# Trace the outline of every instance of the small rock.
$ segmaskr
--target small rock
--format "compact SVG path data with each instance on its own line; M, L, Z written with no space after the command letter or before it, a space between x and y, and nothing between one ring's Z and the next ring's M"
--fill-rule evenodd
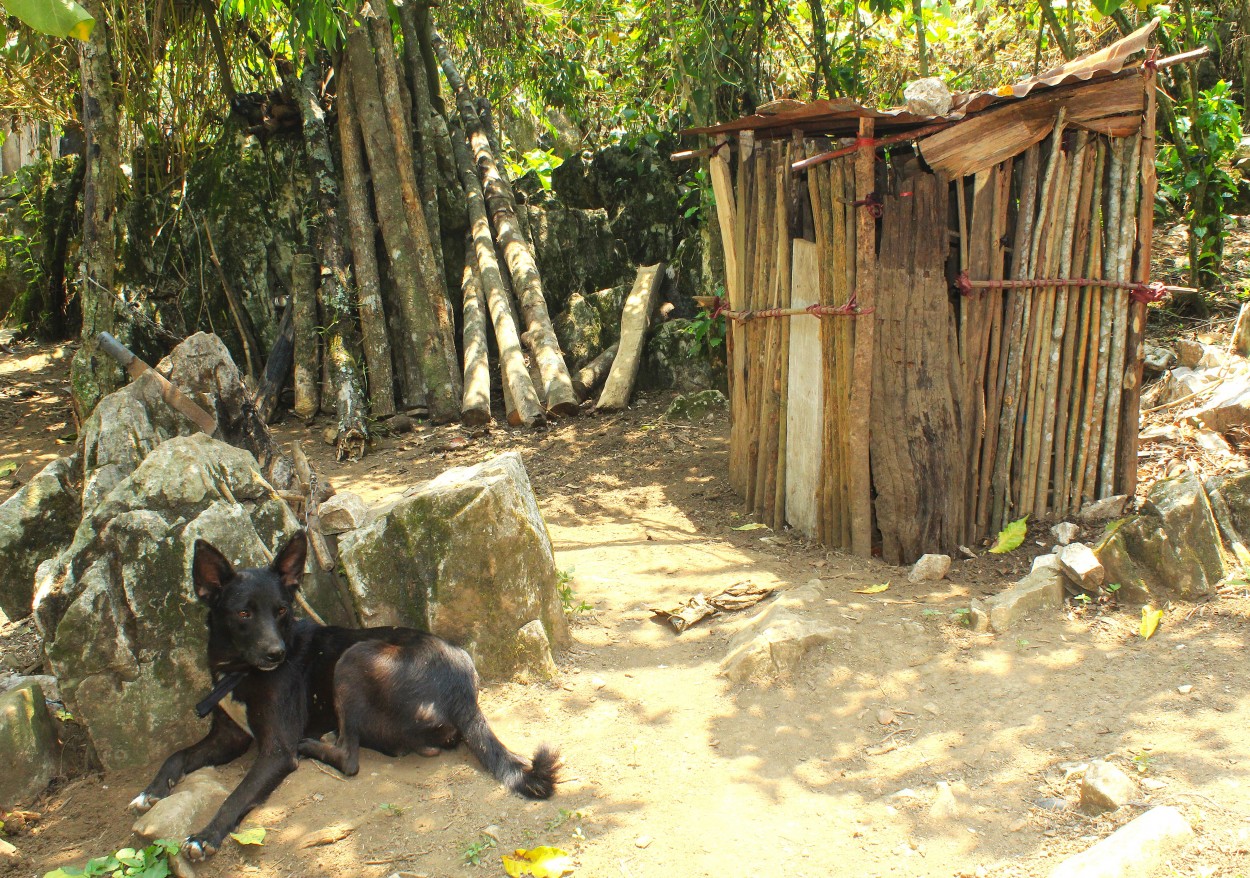
M1127 495L1116 495L1089 503L1082 507L1077 517L1083 524L1098 523L1114 519L1123 515L1128 499Z
M6 840L0 838L0 857L3 857L7 859L17 859L19 852L16 847Z
M972 599L970 603L968 619L969 628L974 632L984 632L989 630L990 624L987 604L977 599Z
M1160 806L1152 809L1119 829L1089 849L1066 860L1050 873L1050 878L1122 878L1155 874L1169 855L1193 838L1193 831L1178 810L1169 806Z
M908 575L909 582L916 583L942 580L950 568L952 560L948 555L940 554L924 554L912 567Z
M595 689L603 689L606 685L606 681L600 677L596 676L597 677L593 677L591 682Z
M726 410L728 404L726 397L719 390L711 389L675 397L665 413L664 418L669 421L702 421L710 412Z
M535 619L520 628L517 634L514 661L517 676L524 679L552 680L559 676L552 653L550 640L541 620Z
M928 814L931 820L946 820L955 818L959 815L961 807L948 782L943 781L936 784L937 790L935 800L931 805Z
M974 551L966 546L960 545L958 548L959 552L966 558L970 559L974 559L977 557Z
M325 534L338 534L357 529L367 523L368 508L360 496L350 491L340 491L316 508L321 532Z
M1033 572L1043 569L1059 569L1059 558L1056 553L1036 556L1033 560L1031 570Z
M761 612L731 641L728 654L720 665L720 674L738 683L752 682L761 685L768 685L778 680L793 675L809 650L832 640L838 633L837 629L825 622L799 616L779 600ZM808 590L804 588L791 591L787 597Z
M1050 531L1059 545L1065 546L1072 542L1079 535L1080 531L1079 526L1070 522L1062 522L1053 526Z
M637 848L644 849L650 846L653 841L652 837L648 835L641 835L635 841L635 845Z
M1042 810L1053 812L1060 812L1065 810L1069 807L1069 803L1066 799L1055 797L1045 797L1035 800L1034 805Z
M907 110L910 114L925 116L943 116L950 112L953 101L950 90L942 79L935 77L928 77L908 83L904 89L904 98Z
M392 416L386 420L385 425L392 433L399 434L405 434L410 432L414 429L415 423L412 418L405 414L400 413Z
M1157 791L1166 788L1168 784L1165 782L1155 778L1146 777L1139 780L1141 786L1151 791Z
M1147 372L1160 373L1171 368L1177 363L1178 357L1176 353L1166 348L1152 345L1145 345L1143 349L1144 359L1144 366Z
M29 680L0 697L0 765L10 766L0 773L0 809L8 810L28 802L44 790L57 771L59 746L55 728L45 704L45 696L40 684Z
M1205 346L1194 339L1181 339L1176 342L1176 350L1178 365L1187 368L1192 369L1197 366L1205 351Z
M882 725L890 725L896 722L897 720L896 714L891 710L887 709L883 709L877 712L877 722Z
M890 795L890 798L903 799L920 799L923 797L918 792L910 788L903 788Z
M1072 543L1062 548L1058 555L1059 565L1063 572L1077 585L1089 592L1095 592L1105 582L1105 572L1103 566L1092 549L1082 543Z
M1208 429L1199 429L1196 434L1195 439L1202 448L1217 459L1224 460L1231 458L1236 454L1226 439L1220 434Z
M324 428L321 435L324 443L332 446L337 444L338 436L338 430L337 426L332 425Z
M1177 687L1178 692L1183 695L1187 695L1191 693L1194 687L1190 684L1185 684Z
M487 836L492 839L497 843L501 842L501 836L502 830L498 825L492 824L486 827L482 830L482 834Z
M930 714L934 716L939 715L940 711L936 704L930 702L923 705L923 709Z
M1062 607L1065 595L1064 577L1057 569L1043 568L1030 574L1006 590L994 596L984 604L989 628L996 632L1006 631L1030 614L1037 611ZM973 611L974 618L977 610L974 606Z
M216 769L210 767L201 769L188 775L169 796L156 802L148 811L137 818L131 830L141 838L150 841L161 838L184 838L207 823L229 792Z
M1137 792L1136 787L1131 778L1116 766L1101 760L1092 760L1082 780L1080 802L1083 809L1091 811L1114 810L1133 800Z
M1163 424L1149 427L1139 433L1139 440L1143 442L1150 441L1172 441L1178 439L1181 434L1180 428L1173 424Z

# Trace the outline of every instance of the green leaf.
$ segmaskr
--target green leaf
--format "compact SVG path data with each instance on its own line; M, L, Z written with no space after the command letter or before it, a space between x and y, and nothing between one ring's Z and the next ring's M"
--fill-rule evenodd
M266 830L262 827L252 827L247 829L242 830L230 834L235 841L241 845L263 845L266 834Z
M36 31L58 37L71 37L81 40L89 39L95 23L94 18L81 6L73 0L2 0L1 4L6 11Z
M996 543L988 552L996 554L1003 554L1014 550L1022 544L1027 532L1027 523L1028 515L1008 524L999 534Z
M752 522L738 527L732 528L732 530L739 531L752 531L762 529L767 529L767 525L757 522Z
M16 471L18 467L15 462L6 462L1 464L0 465L0 478L7 477Z

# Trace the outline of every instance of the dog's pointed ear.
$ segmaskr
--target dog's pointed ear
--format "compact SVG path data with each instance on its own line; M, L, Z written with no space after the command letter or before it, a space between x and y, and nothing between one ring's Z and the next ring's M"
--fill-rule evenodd
M286 588L293 592L300 587L304 572L307 549L307 538L305 532L301 530L294 535L290 540L276 555L270 567L271 571L277 574Z
M235 573L230 563L220 551L205 541L196 539L192 567L194 588L198 598L203 602L210 604L214 602L224 586L234 578Z

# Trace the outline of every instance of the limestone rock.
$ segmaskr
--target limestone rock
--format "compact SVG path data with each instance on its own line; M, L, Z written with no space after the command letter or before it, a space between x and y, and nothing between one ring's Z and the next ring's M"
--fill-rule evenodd
M1177 354L1173 351L1162 347L1151 345L1144 345L1144 366L1147 372L1158 373L1168 370L1177 363Z
M1157 874L1164 864L1165 859L1192 839L1194 835L1190 826L1178 810L1170 806L1158 806L1136 818L1087 850L1064 861L1051 872L1050 878L1131 878Z
M951 566L952 560L948 555L940 554L925 554L915 562L908 574L908 581L914 583L938 581L945 577Z
M552 653L551 644L541 620L535 619L520 628L517 633L514 664L516 669L515 676L524 681L540 680L545 681L556 679L558 672Z
M975 632L986 632L990 629L989 609L984 601L975 598L970 601L969 618L969 629Z
M369 510L362 498L353 492L339 491L317 507L317 514L321 531L326 534L337 534L353 530L364 525L367 521Z
M203 734L207 723L195 719L192 707L208 688L209 678L204 662L205 631L203 607L194 597L189 574L195 539L204 538L219 548L237 567L262 566L300 525L264 478L252 454L199 433L164 441L85 515L68 549L39 567L33 615L45 642L45 653L59 681L66 704L84 725L105 769L145 765L155 753L169 752ZM304 595L323 617L345 621L337 594L317 588L312 579ZM104 408L120 391L100 402Z
M1032 572L1026 577L984 603L989 628L1000 633L1011 628L1031 613L1060 608L1065 599L1064 576L1060 571L1052 567L1046 567Z
M634 268L623 247L610 228L608 213L602 209L578 209L566 207L558 203L549 203L540 207L531 205L526 208L537 261L550 313L557 314L566 309L573 292L585 293L610 287L632 280ZM621 322L618 310L615 323Z
M793 676L808 651L832 640L837 631L825 622L805 618L795 611L820 596L813 587L806 586L788 593L755 616L731 642L727 656L721 663L720 674L735 682L764 685Z
M80 499L73 483L79 460L76 456L53 461L0 506L0 609L12 620L23 618L31 612L36 569L41 562L59 553L71 541L80 512Z
M723 411L727 409L728 402L724 394L717 390L711 389L676 397L669 406L664 415L665 419L671 421L702 421L706 416L715 411Z
M1176 342L1177 361L1179 366L1191 369L1195 368L1204 355L1206 346L1194 339L1181 339Z
M961 811L961 806L952 789L950 783L943 781L936 783L936 796L929 809L928 815L931 820L939 821L950 820L958 817Z
M427 630L465 647L473 656L480 672L489 677L507 677L517 670L514 653L517 630L532 620L540 619L552 644L558 648L568 644L567 622L556 590L558 578L551 543L520 456L510 452L472 467L455 468L418 487L367 525L342 537L340 555L356 613L365 625L406 625Z
M1057 569L1061 568L1058 554L1054 553L1040 555L1034 558L1031 567L1031 572L1046 568Z
M1208 594L1228 573L1212 508L1201 483L1193 474L1187 473L1179 478L1159 481L1150 489L1141 514L1128 518L1105 537L1095 550L1106 571L1106 582L1120 583L1119 599L1131 603L1141 603L1173 595L1189 598Z
M1072 543L1063 547L1057 554L1059 566L1064 574L1074 583L1089 592L1096 592L1105 582L1105 570L1092 549L1083 543Z
M1229 376L1222 385L1215 389L1207 396L1194 401L1194 407L1177 414L1176 420L1224 434L1234 427L1250 425L1250 380L1242 376ZM1215 372L1206 373L1213 381Z
M1135 784L1129 776L1116 766L1101 760L1092 760L1082 778L1080 803L1082 808L1088 811L1114 810L1134 800L1137 792Z
M29 802L45 789L56 773L59 745L53 722L46 709L44 692L38 683L29 681L0 696L0 765L6 766L0 774L0 809L11 809Z
M953 100L951 93L945 82L937 77L928 77L908 83L904 89L904 100L908 112L915 115L930 116L945 116L950 112Z
M570 297L566 308L554 320L553 327L570 370L581 368L605 348L603 341L604 322L596 308L580 293L573 293ZM617 312L615 322L619 324L621 315Z
M1077 538L1080 532L1080 527L1070 522L1061 522L1051 527L1050 531L1059 545L1067 545Z
M1115 495L1083 505L1077 517L1082 523L1089 524L1099 523L1111 520L1123 515L1129 499L1126 495Z
M1159 381L1152 385L1142 401L1152 406L1172 403L1205 390L1215 380L1215 376L1205 371L1183 365L1166 373Z
M163 838L184 838L205 826L230 792L217 769L208 766L186 776L169 796L159 800L145 813L139 816L131 830L141 838L148 842Z
M670 389L685 393L724 386L725 374L723 364L719 362L714 366L712 361L697 349L696 337L689 332L691 321L677 317L662 324L648 337L638 379L638 387L643 390Z

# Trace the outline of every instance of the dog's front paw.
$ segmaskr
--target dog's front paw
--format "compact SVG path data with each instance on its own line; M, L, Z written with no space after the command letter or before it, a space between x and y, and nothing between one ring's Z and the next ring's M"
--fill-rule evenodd
M136 813L140 814L147 813L160 798L151 795L146 791L136 796L128 805L129 809Z
M206 860L217 852L217 846L202 836L194 836L187 839L183 846L182 852L190 861L199 862Z

